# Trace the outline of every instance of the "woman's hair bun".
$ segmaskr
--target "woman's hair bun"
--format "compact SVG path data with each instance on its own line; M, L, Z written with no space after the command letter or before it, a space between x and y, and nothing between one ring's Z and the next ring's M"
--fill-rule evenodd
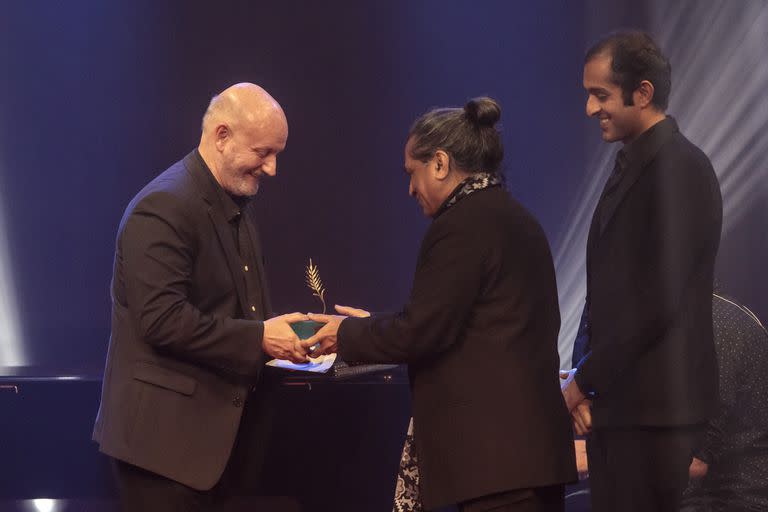
M468 119L472 123L482 127L493 127L499 121L501 113L501 109L498 103L490 97L479 97L469 100L464 108L465 114Z

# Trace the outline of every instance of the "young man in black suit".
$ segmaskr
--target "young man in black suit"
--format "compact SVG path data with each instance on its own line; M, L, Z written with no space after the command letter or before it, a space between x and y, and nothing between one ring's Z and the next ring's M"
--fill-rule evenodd
M665 115L671 86L671 66L652 39L643 32L614 33L594 45L586 54L583 80L588 96L585 113L598 120L604 141L623 144L594 214L587 242L587 294L582 332L586 343L585 355L563 383L563 393L578 430L589 427L589 410L583 406L591 398L592 431L587 442L594 512L676 511L686 485L693 447L707 419L714 414L717 403L717 366L713 340L711 299L715 258L719 243L723 207L718 182L708 157L680 133L674 119Z
M119 226L112 284L112 326L100 407L93 434L102 452L113 458L122 511L214 510L231 495L250 492L241 483L253 484L258 475L268 413L267 395L258 380L267 356L305 362L306 354L288 323L306 318L299 313L271 318L269 294L262 264L261 248L249 200L258 190L261 178L276 175L276 158L286 145L288 126L282 109L268 93L254 84L236 84L214 97L204 117L199 147L151 181L129 204Z

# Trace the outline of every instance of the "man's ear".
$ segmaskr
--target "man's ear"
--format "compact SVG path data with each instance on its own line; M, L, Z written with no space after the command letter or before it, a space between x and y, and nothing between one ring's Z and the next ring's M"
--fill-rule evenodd
M432 165L435 178L442 181L448 177L450 169L450 157L445 151L441 150L437 150L433 158Z
M633 93L634 104L641 108L647 108L652 102L655 91L653 84L647 80L643 80Z
M224 149L224 147L231 137L231 132L229 128L226 124L221 124L215 127L215 145L218 151L222 152Z

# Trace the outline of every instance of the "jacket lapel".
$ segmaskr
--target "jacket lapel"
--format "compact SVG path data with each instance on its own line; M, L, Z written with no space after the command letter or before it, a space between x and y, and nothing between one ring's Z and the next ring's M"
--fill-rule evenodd
M660 149L671 137L679 131L676 121L671 116L667 117L650 128L644 133L632 144L628 167L624 172L624 175L613 193L614 197L605 205L604 197L600 199L599 215L599 234L602 235L613 217L618 207L624 200L632 187L643 172L653 160Z
M249 313L245 284L242 278L242 274L240 256L233 238L231 229L221 206L212 176L209 176L210 172L205 166L198 152L194 150L184 158L184 164L188 171L195 181L203 199L208 205L208 213L226 258L227 264L230 270L242 311Z
M601 204L598 212L599 220L599 235L601 236L615 213L617 208L625 198L630 189L641 175L643 170L646 166L643 162L638 165L631 165L624 171L624 175L613 193L614 197L606 204ZM600 203L606 203L602 199Z

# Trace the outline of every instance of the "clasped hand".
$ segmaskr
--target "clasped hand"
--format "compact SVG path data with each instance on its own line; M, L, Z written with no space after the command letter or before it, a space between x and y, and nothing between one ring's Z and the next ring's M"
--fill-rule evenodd
M308 351L302 346L301 341L291 327L292 323L309 320L309 316L296 312L288 314L277 316L264 321L264 330L262 342L262 348L265 353L276 359L287 359L294 363L306 363L308 360Z
M342 321L349 316L358 317L370 317L370 312L361 309L344 306L334 306L339 315L304 314L297 312L274 317L264 322L264 332L262 342L262 349L270 356L277 359L286 359L298 364L309 362L309 358L336 352L337 346L337 332ZM313 336L305 340L300 340L291 327L291 323L312 320L325 324Z
M569 370L560 372L561 386L561 390L567 407L572 417L574 428L577 435L585 435L589 433L592 427L591 410L591 401L581 392L575 379L576 369Z
M310 352L311 357L316 357L321 355L335 353L338 347L337 334L340 326L343 320L350 316L355 317L369 317L371 313L362 309L345 306L335 305L335 309L340 315L308 314L310 320L316 321L324 324L313 336L305 340L301 341L301 345Z

